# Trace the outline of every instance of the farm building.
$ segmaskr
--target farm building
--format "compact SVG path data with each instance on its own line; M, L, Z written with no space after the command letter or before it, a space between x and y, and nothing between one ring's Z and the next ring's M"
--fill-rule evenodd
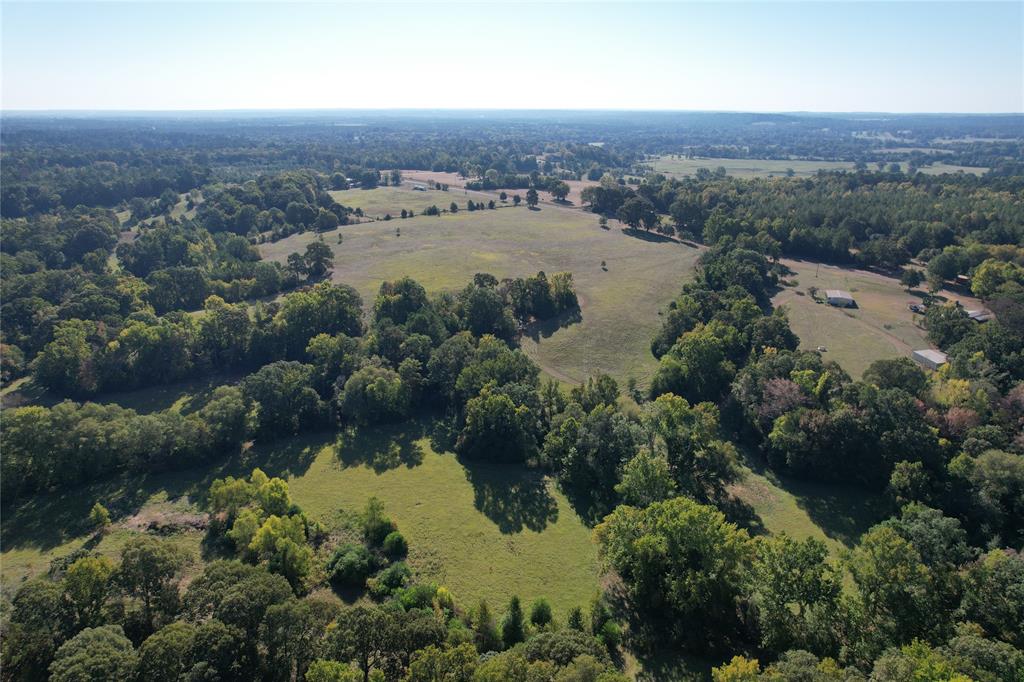
M966 310L966 311L969 318L977 323L981 323L986 322L994 318L994 316L990 311L982 309Z
M933 370L937 370L947 362L947 356L944 352L928 349L922 350L914 350L911 357L917 362L923 366Z
M838 307L851 307L855 306L855 301L851 294L843 290L828 289L826 292L826 300L828 304Z

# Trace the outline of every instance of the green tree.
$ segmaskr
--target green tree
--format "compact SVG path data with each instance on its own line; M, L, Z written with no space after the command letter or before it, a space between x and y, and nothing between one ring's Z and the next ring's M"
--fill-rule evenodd
M122 628L117 625L107 625L102 627L86 628L59 648L49 669L51 682L81 682L85 680L125 680L134 678L136 663L136 654L131 642L124 635Z
M356 423L367 424L398 421L404 419L408 412L411 401L411 392L402 380L399 374L389 369L368 365L353 373L344 384L339 403L340 412L346 418Z
M478 651L482 653L501 650L502 640L493 616L486 601L482 599L477 606L472 615L472 623L476 636L476 646Z
M528 206L532 208L537 206L539 199L538 193L535 189L531 187L526 194L526 201Z
M177 682L189 672L193 665L193 653L196 636L196 626L180 620L169 624L148 637L139 648L136 674L138 679L157 682Z
M316 240L309 243L306 248L303 258L306 270L311 278L319 278L324 276L333 266L333 262L334 254L330 246L320 240Z
M889 526L876 526L862 537L860 542L850 555L847 564L857 586L862 610L868 624L868 638L878 648L887 643L903 643L942 629L949 614L941 613L932 576L915 547Z
M513 596L510 600L508 608L502 620L501 627L502 639L506 648L509 648L525 640L525 628L523 612L518 596Z
M552 612L550 604L544 597L539 597L532 603L530 611L530 623L537 628L544 628L552 624L553 620Z
M390 655L393 644L393 625L392 616L383 610L374 607L356 606L344 610L338 617L327 635L325 646L332 659L354 663L362 672L364 682L369 681L371 669L382 667Z
M477 666L478 655L472 644L464 643L453 648L447 649L431 646L415 651L412 655L406 682L436 682L440 680L447 682L472 682L474 672Z
M458 437L455 448L459 454L471 459L487 459L495 461L524 461L536 452L536 442L529 424L533 417L528 407L518 406L506 395L485 391L467 402L465 425Z
M900 284L908 291L909 291L920 285L924 280L924 276L920 270L909 268L904 268L901 273L900 278Z
M78 628L91 627L100 623L102 609L109 594L111 578L114 572L113 563L106 557L85 556L75 561L68 569L63 580L64 590L70 602Z
M260 628L260 641L265 652L266 679L283 681L301 679L314 658L325 629L338 615L340 608L334 600L308 598L301 600L292 599L268 608Z
M549 183L548 190L557 201L564 201L570 190L569 185L565 182L560 180Z
M830 625L828 621L836 611L841 588L840 578L827 562L828 551L823 542L814 538L797 541L783 533L777 536L758 538L756 542L756 557L751 569L752 587L759 610L763 646L772 651L783 651L790 648L815 649L827 647L830 643Z
M662 454L654 454L647 448L642 448L623 468L621 482L615 486L615 491L626 504L638 507L645 507L674 496L677 487L672 475L668 459Z
M644 509L620 506L594 529L600 556L606 566L620 575L636 608L647 616L653 630L661 629L667 638L681 641L709 636L722 636L735 618L734 600L741 594L745 568L753 551L746 532L727 522L721 512L682 497L656 503Z
M89 520L90 524L97 533L103 533L109 528L111 521L109 512L101 503L96 502L91 509L89 515Z
M187 559L178 548L169 542L159 540L151 536L138 536L128 540L121 553L121 565L118 573L122 585L128 594L138 597L143 601L143 614L148 632L152 630L154 611L163 602L171 597L176 604L177 598L177 589L173 582L178 572L184 565Z

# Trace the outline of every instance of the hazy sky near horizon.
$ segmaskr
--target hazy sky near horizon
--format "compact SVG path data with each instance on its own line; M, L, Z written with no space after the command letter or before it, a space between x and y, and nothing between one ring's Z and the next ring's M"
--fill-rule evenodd
M849 2L585 3L370 3L2 2L2 92L2 109L83 109L150 110L347 108L524 108L677 109L777 111L1024 112L1024 1L1004 2Z

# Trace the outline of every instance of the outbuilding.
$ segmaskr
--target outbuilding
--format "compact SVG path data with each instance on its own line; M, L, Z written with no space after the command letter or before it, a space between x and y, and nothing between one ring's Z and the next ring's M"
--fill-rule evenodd
M994 316L990 311L983 309L978 309L974 310L966 310L968 317L975 322L980 324L988 321L994 318Z
M921 365L932 370L937 370L942 366L947 363L947 355L940 351L930 349L914 350L911 357Z
M826 292L826 300L829 305L840 307L854 307L856 304L854 299L849 292L842 290L828 289Z

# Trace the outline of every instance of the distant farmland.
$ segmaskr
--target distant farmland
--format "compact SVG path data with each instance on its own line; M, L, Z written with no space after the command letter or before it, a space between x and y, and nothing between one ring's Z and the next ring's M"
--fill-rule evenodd
M693 176L700 167L713 171L720 167L725 168L727 175L739 178L772 177L785 177L791 169L795 177L804 177L813 175L820 171L854 170L854 163L840 161L738 159L708 157L688 158L666 155L656 158L650 162L655 171L674 177ZM941 163L935 163L919 168L920 172L930 175L961 172L982 175L988 168L960 166ZM903 162L900 167L906 170L907 164ZM870 164L869 168L874 168L875 164Z
M736 159L707 157L701 158L686 158L667 155L656 158L650 162L654 170L672 176L683 176L694 175L699 168L705 168L712 171L720 167L724 167L728 175L741 178L785 176L790 168L798 176L807 176L815 174L819 170L852 170L855 165L851 162L787 160Z

